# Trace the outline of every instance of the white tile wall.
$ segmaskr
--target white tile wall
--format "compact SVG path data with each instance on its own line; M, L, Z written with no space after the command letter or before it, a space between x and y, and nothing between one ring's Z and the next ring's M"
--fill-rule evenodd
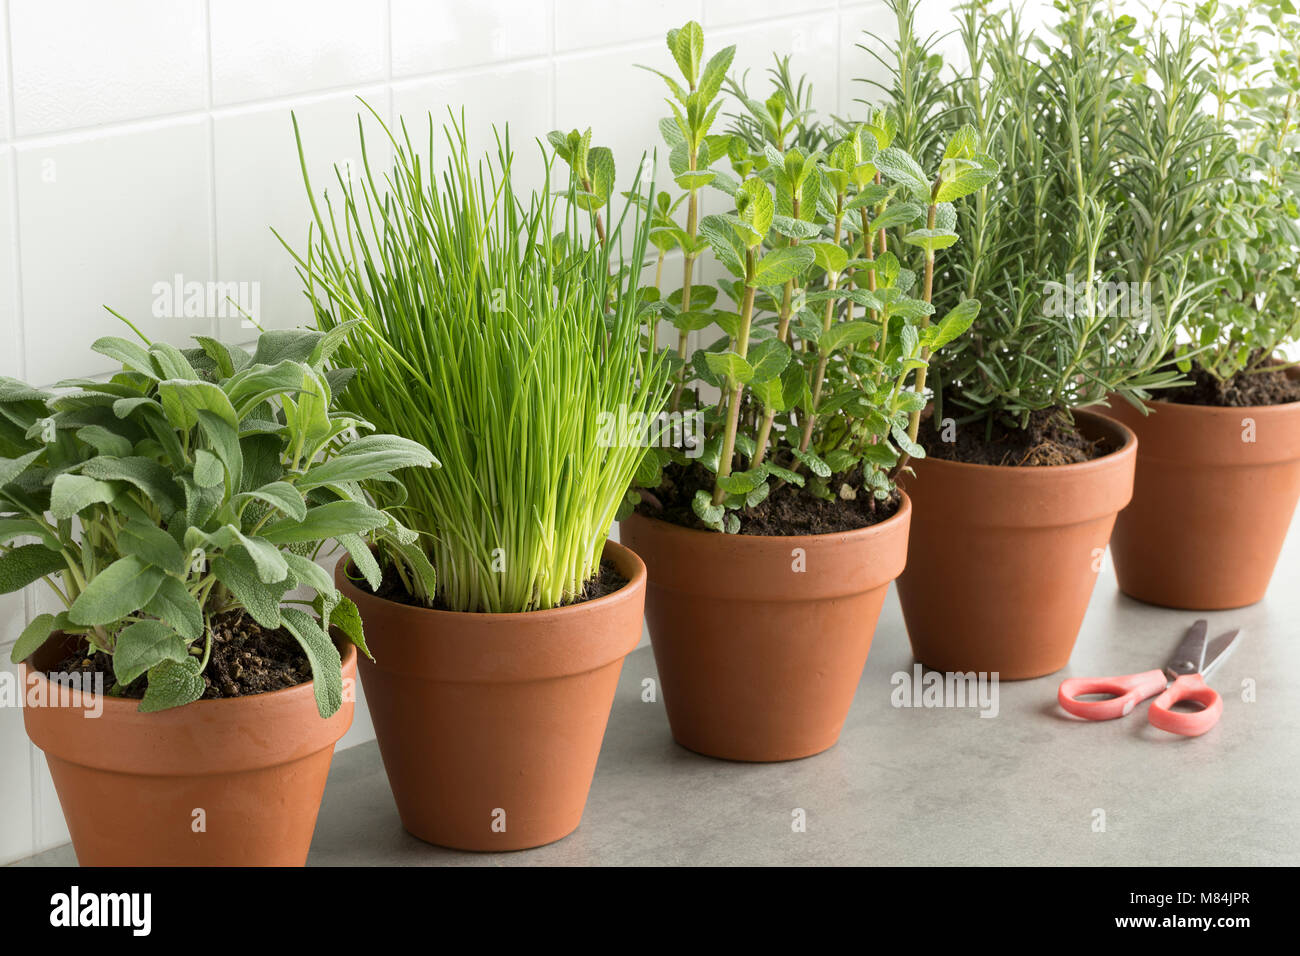
M490 126L508 120L518 162L539 170L533 140L553 128L594 127L596 141L615 148L622 178L657 140L655 123L665 112L662 81L632 64L670 65L662 34L692 17L704 21L710 51L735 42L757 85L773 51L794 52L796 68L811 71L822 110L848 109L845 60L859 27L882 16L878 0L453 0L0 0L0 372L42 384L110 369L87 349L95 337L123 330L101 307L107 303L137 321L147 333L182 345L196 331L247 339L237 318L154 316L155 283L173 281L260 282L261 320L270 327L290 327L310 317L290 259L269 230L273 225L293 244L306 238L307 210L293 145L290 110L298 115L316 190L331 184L334 163L359 161L356 128L360 93L390 122L402 114L420 131L431 111L441 124L447 108L466 109L470 137L481 149L491 145ZM0 707L0 864L67 840L42 756L28 745L18 710ZM45 609L50 600L34 587L25 595L0 596L0 660L29 617ZM344 746L371 738L370 722L362 706ZM367 120L372 159L387 161L382 138ZM665 283L677 282L681 259L670 258Z

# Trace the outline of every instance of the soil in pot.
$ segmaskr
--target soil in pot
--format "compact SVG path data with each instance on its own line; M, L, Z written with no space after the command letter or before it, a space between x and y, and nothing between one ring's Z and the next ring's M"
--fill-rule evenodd
M898 514L901 498L896 494L882 502L862 487L862 477L860 472L830 476L828 487L836 490L836 497L830 500L819 498L792 484L781 485L756 506L739 511L740 534L760 536L794 536L838 533L868 527ZM664 469L663 483L652 493L645 493L637 512L645 517L696 530L708 531L693 510L692 502L698 490L712 491L715 477L705 468L695 465L683 466L673 463Z
M953 433L954 441L945 441L943 430L935 428L932 416L928 413L918 433L918 440L930 458L974 464L1007 467L1042 467L1084 462L1103 456L1115 450L1111 439L1103 434L1090 439L1080 431L1077 425L1059 410L1039 410L1031 413L1027 425L1020 429L997 421L990 430L980 426L957 427Z
M212 622L213 643L208 663L203 675L207 687L200 699L209 700L240 697L272 692L312 681L310 662L296 640L286 629L269 630L262 627L240 610L215 617ZM65 674L102 674L104 686L115 696L138 700L143 698L147 683L147 677L142 675L126 687L116 687L111 656L98 651L90 652L89 646L83 641L71 650L47 674L52 679Z
M1159 401L1177 404L1229 407L1272 406L1300 401L1300 378L1293 377L1285 371L1270 371L1253 374L1239 373L1222 382L1195 366L1187 376L1192 382L1188 386L1162 390L1154 395Z
M583 592L576 599L560 606L571 606L598 599L618 591L629 583L629 579L620 572L614 562L602 559L598 573L585 583ZM389 567L385 572L378 591L371 589L366 581L359 576L352 583L361 590L376 597L413 607L426 607L423 603L409 592L396 571ZM435 598L431 609L459 613L450 608L439 598Z
M1061 420L1039 419L1036 434L995 434L1001 447L967 441L977 463L940 457L941 441L933 456L911 462L914 472L901 482L915 507L907 563L898 581L898 591L915 659L940 671L998 673L1002 679L1028 679L1054 672L1068 663L1116 517L1131 497L1137 444L1130 430L1092 412L1075 411L1072 430ZM928 442L937 440L929 421L919 433ZM968 424L962 431L981 432Z

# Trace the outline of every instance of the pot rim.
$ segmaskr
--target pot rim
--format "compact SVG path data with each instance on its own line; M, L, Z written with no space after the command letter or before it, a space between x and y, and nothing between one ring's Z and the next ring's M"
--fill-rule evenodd
M1056 465L1034 466L995 465L930 458L922 459L927 467L936 467L975 471L987 474L1002 474L1006 476L1033 474L1067 474L1076 475L1107 468L1126 457L1136 453L1138 439L1134 431L1122 422L1091 410L1091 406L1070 409L1073 416L1083 416L1103 426L1119 430L1124 442L1113 451L1087 461Z
M341 591L345 586L367 599L404 609L409 612L449 619L489 620L505 624L524 621L532 622L545 621L547 616L558 623L568 617L594 613L611 608L622 602L634 600L639 587L644 588L647 576L645 564L637 554L625 545L607 538L601 558L607 557L610 550L620 551L630 559L634 569L626 584L613 592L592 600L551 608L520 612L505 612L455 611L423 607L392 600L361 589L347 572L355 569L351 557L345 554L336 565L336 577Z
M156 716L180 712L195 708L211 711L224 706L234 706L243 702L282 699L293 694L304 695L312 700L312 706L315 706L311 680L273 691L237 697L194 701L181 707L155 712ZM100 695L78 689L77 693L93 701L102 695L102 705L107 708L115 708L138 713L140 699L115 697L107 694ZM335 642L345 644L345 650L341 654L341 667L345 672L350 664L356 664L358 649L351 640L346 638ZM31 655L20 663L22 681L25 686L29 674L35 674L37 678L48 685L50 681L45 670L34 668L30 663ZM52 633L46 643L61 635L68 637L61 630ZM322 722L333 718L321 718Z
M701 540L718 538L728 540L749 539L765 541L798 542L821 542L866 539L888 533L891 526L909 517L912 509L911 499L901 487L897 487L902 500L898 510L888 518L867 526L848 530L810 535L759 535L739 533L727 535L722 532L685 527L666 520L634 512L630 517L653 523L666 529L663 533L697 538Z

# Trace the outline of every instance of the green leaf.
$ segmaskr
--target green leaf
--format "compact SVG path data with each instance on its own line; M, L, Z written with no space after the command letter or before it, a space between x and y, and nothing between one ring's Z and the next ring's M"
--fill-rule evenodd
M332 579L327 571L309 558L290 552L285 552L284 557L292 573L300 586L307 586L319 593L331 593L335 590Z
M273 544L282 544L325 540L343 534L365 533L387 525L388 520L385 514L360 502L347 500L333 502L310 509L303 520L283 519L265 527L263 537Z
M692 506L695 513L706 526L718 530L722 530L722 523L725 513L723 506L713 504L711 496L707 491L702 489L697 491L692 501Z
M726 73L733 61L736 50L735 45L730 45L717 52L710 58L701 75L698 86L702 98L707 102L711 102L720 92Z
M246 500L254 499L262 501L281 511L291 520L302 521L307 514L307 504L299 490L287 482L273 482L253 491L241 493L233 499L236 506Z
M369 546L359 535L351 534L337 535L337 542L348 552L357 571L361 573L372 590L377 591L382 584L382 571Z
M947 144L944 154L944 159L951 159L955 158L968 159L973 157L978 146L978 136L975 127L968 123L960 127Z
M21 632L11 650L11 662L15 664L23 662L40 648L56 630L60 630L66 624L66 613L56 615L44 613L33 619Z
M884 176L902 185L920 201L929 203L930 185L924 172L916 161L902 149L890 146L879 151L872 161Z
M906 243L923 248L929 253L949 247L958 241L958 235L954 232L935 229L918 229L908 233L903 237Z
M0 487L6 486L17 478L43 453L44 449L39 449L13 459L0 459Z
M381 436L390 440L382 447L354 450L348 445L338 455L309 469L297 483L297 487L304 491L325 485L353 481L364 481L379 475L410 467L430 467L433 456L422 446L415 442L398 439L394 436ZM399 441L405 444L399 445L392 444ZM367 439L361 439L357 444Z
M262 627L274 630L282 626L280 608L282 596L289 590L292 583L288 575L283 581L267 585L261 581L252 560L243 549L236 549L216 557L211 563L211 571L215 576Z
M202 488L215 488L222 485L226 476L225 466L217 456L205 449L198 449L195 453L193 476L195 483Z
M799 248L807 248L813 251L817 263L825 272L838 274L844 270L848 260L848 253L843 247L831 242L815 242Z
M251 365L275 366L283 362L308 363L317 347L325 337L325 333L313 330L289 329L291 330L272 330L262 333L259 337Z
M77 430L76 434L78 439L95 448L98 454L116 457L129 457L133 451L133 445L131 441L122 435L112 432L100 425L88 425Z
M807 466L812 473L818 477L824 478L829 477L832 473L830 466L821 458L814 453L791 448L791 452L798 460Z
M968 330L979 313L980 305L979 301L974 299L965 299L947 313L937 325L932 325L922 332L921 343L932 351L941 348Z
M374 659L368 648L365 639L363 621L358 608L354 602L346 597L340 596L339 602L331 613L330 620L330 628L336 628L342 633L368 657Z
M125 367L153 379L157 378L150 356L139 344L117 337L102 337L94 342L91 347L93 351L118 361Z
M766 287L784 284L787 280L796 279L811 266L815 258L814 248L807 245L801 245L774 249L759 260L755 268L754 285Z
M198 409L196 413L197 421L203 432L213 453L220 459L229 474L231 488L238 488L243 479L244 459L243 450L236 427L232 427L223 417L207 409Z
M705 360L710 370L716 375L726 378L729 382L743 384L749 382L753 378L754 370L747 360L734 352L729 351L721 353L705 352Z
M164 661L180 663L185 661L188 656L189 647L186 641L170 627L158 621L141 621L129 625L117 634L112 661L115 678L120 685L128 685L142 674Z
M160 569L148 565L136 556L129 555L119 559L91 579L69 609L69 618L73 623L84 626L98 626L112 624L143 609L157 592L165 575Z
M81 475L64 473L56 477L51 489L50 512L58 520L70 519L92 505L110 503L118 496L118 488L111 483Z
M775 211L775 207L770 188L764 181L758 178L751 178L746 180L738 187L735 199L738 223L732 223L741 242L751 250L761 244L766 237L771 226Z
M203 611L197 600L188 590L183 582L174 577L169 576L164 578L153 597L143 608L144 613L160 618L186 639L192 641L202 636L205 625Z
M107 481L121 480L129 482L145 494L166 518L181 507L183 495L167 468L152 459L141 457L113 458L106 455L88 460L81 470L87 476Z
M285 607L282 612L285 627L293 634L309 659L313 675L313 689L319 713L323 717L331 717L343 704L343 693L340 655L337 649L315 619L300 609Z
M137 520L130 520L119 533L117 539L118 551L123 555L135 556L146 564L152 565L172 574L184 574L188 566L187 558L174 538L156 525L146 524Z
M669 49L684 77L691 87L695 87L699 78L700 63L703 55L703 32L699 23L693 20L687 22L682 28L670 30L666 36Z
M202 409L210 412L222 420L232 429L237 430L239 420L230 399L219 386L205 381L190 381L166 380L159 384L159 397L168 420L180 431L188 431L198 423L197 412Z
M48 548L56 551L62 549L58 538L44 525L33 519L25 518L8 518L0 517L0 545L7 545L12 541L20 537L37 537Z
M207 688L198 663L194 657L187 655L184 661L165 660L148 671L148 686L139 707L140 712L155 712L189 704L199 699Z
M753 368L753 372L750 384L762 383L777 379L788 365L792 356L792 352L788 345L775 338L760 341L751 348L747 357Z
M924 448L912 440L906 431L896 423L891 428L891 434L895 442L904 453L913 458L922 459L926 456Z
M42 544L28 544L13 549L0 555L0 594L12 593L44 577L66 569L66 564L61 554L48 548Z
M831 354L848 345L854 345L871 338L880 332L880 326L875 323L863 320L836 323L828 330L822 334L817 343L818 352L825 354Z

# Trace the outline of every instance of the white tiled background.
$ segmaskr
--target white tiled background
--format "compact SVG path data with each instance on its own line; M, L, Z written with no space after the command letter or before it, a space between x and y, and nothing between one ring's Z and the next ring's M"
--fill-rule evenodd
M708 50L738 44L737 68L751 67L750 89L757 91L773 52L792 54L795 71L809 74L819 111L860 116L864 88L851 78L878 74L866 53L854 47L864 27L888 36L893 19L881 3L828 0L0 0L0 373L40 384L111 371L88 347L98 336L124 333L104 304L135 320L148 335L182 344L194 333L249 337L236 319L154 319L153 285L179 274L187 281L260 282L262 324L289 328L310 318L290 259L270 230L302 245L308 216L289 119L293 109L303 129L312 181L322 190L337 162L357 163L358 95L390 123L400 115L420 130L427 115L464 107L476 146L486 148L491 124L508 121L519 154L551 129L593 126L595 141L612 146L624 174L656 143L656 120L665 113L663 81L633 64L673 69L662 35L691 17L704 23ZM66 841L67 835L40 753L28 744L18 708L0 708L0 864ZM0 667L8 668L9 646L43 599L36 590L0 598ZM949 29L946 0L932 0L922 31ZM363 706L347 745L372 736ZM379 145L373 121L366 143Z

